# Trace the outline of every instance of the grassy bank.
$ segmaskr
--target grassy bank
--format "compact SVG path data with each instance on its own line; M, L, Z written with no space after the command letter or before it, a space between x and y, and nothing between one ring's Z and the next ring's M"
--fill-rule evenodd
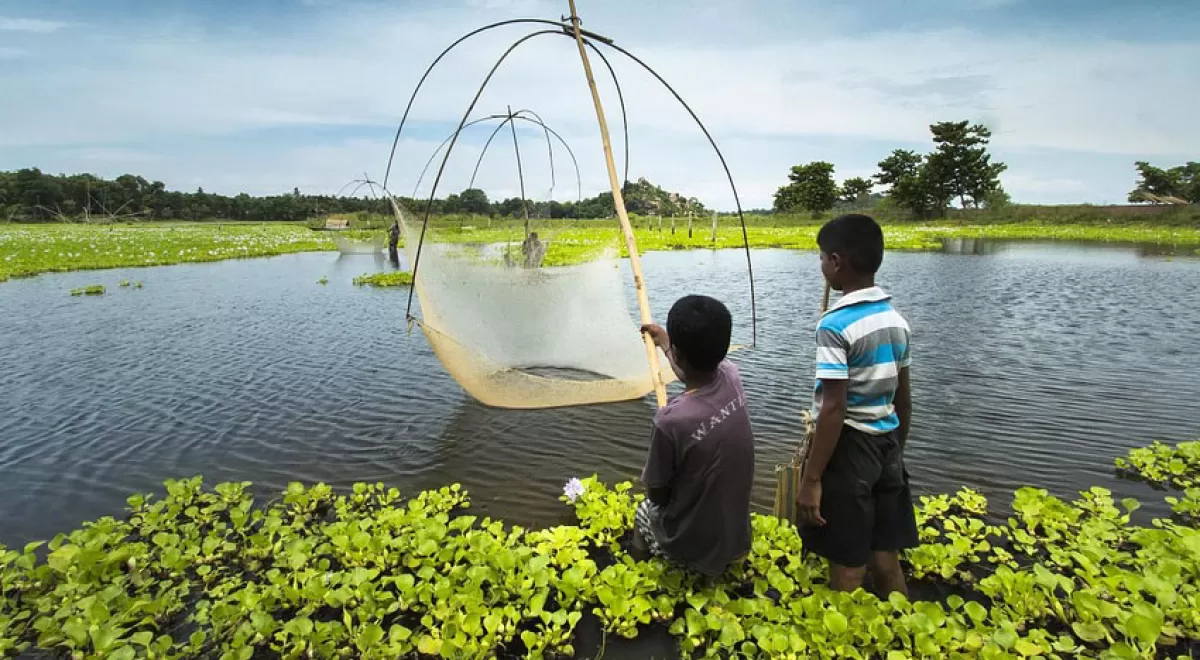
M196 223L186 224L100 225L0 225L0 280L46 272L119 267L162 265L337 249L328 232L313 231L295 224L240 224ZM1044 222L1000 223L969 223L949 219L937 222L885 224L885 236L889 250L927 250L940 248L944 239L1059 240L1133 243L1174 247L1194 251L1200 249L1200 223L1189 226L1142 223L1057 224ZM550 242L545 264L562 265L583 261L610 247L625 252L615 220L540 221L536 229ZM742 230L729 218L721 218L714 241L710 224L696 222L689 238L685 219L679 219L673 234L667 220L660 231L654 218L633 218L640 251L737 248L743 245ZM746 233L753 248L815 249L820 219L773 216L750 217ZM440 218L433 222L429 240L468 243L508 242L518 245L523 237L521 222L480 218ZM371 231L354 231L346 234L363 240L371 235Z
M1084 225L1052 225L1030 224L986 225L930 224L884 225L886 246L892 250L940 250L944 239L1043 240L1148 244L1186 248L1200 248L1200 228L1164 227L1140 225L1112 227ZM618 248L626 255L619 228L593 225L586 228L575 226L552 227L542 231L541 236L551 241L545 260L548 265L568 264L587 257L605 248ZM741 248L745 241L740 227L721 225L714 241L710 227L689 237L685 227L676 229L675 233L641 228L634 230L640 252L677 250ZM747 227L746 236L752 248L771 248L815 250L818 225L765 226L754 224ZM437 240L451 242L518 242L519 235L506 228L473 228L459 229L448 227L431 233Z
M327 235L293 224L267 225L195 223L133 226L117 225L88 226L75 224L17 225L0 225L0 280L49 272L122 267L163 265L276 255L304 251L336 249Z
M833 593L825 586L821 561L804 555L796 528L771 516L754 515L750 556L708 585L658 560L638 561L626 553L638 496L627 482L610 489L593 478L583 479L576 499L562 498L575 512L576 523L532 531L471 515L469 497L457 485L405 499L382 485L357 484L349 493L295 483L267 506L256 506L244 483L227 483L208 490L196 479L167 482L165 499L133 495L125 519L104 518L49 543L43 560L36 543L19 550L0 549L0 657L38 649L74 658L234 658L281 657L441 658L591 657L595 651L577 648L580 625L599 625L616 642L646 634L670 634L686 657L801 658L1112 658L1193 657L1200 648L1200 489L1170 499L1176 517L1143 528L1129 522L1136 500L1116 501L1108 490L1093 487L1071 503L1030 487L1017 491L1007 524L993 525L985 498L972 490L921 499L918 514L922 545L905 558L912 598ZM1118 464L1135 476L1180 489L1194 487L1200 477L1200 443L1139 449Z

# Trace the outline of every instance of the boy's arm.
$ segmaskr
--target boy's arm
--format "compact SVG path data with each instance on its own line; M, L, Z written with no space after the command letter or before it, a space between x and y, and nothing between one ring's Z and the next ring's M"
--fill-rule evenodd
M809 525L824 525L825 521L819 512L822 498L822 477L839 439L845 418L847 403L847 380L822 380L822 403L818 416L816 431L812 440L797 497L799 520Z
M646 462L641 477L641 482L645 485L648 499L655 504L661 506L665 506L669 503L670 489L670 484L674 477L675 459L674 445L670 437L655 424L652 433Z
M895 410L899 420L899 427L898 431L901 450L904 448L909 434L912 410L909 367L904 367L899 370L898 384L894 404Z
M824 525L825 521L820 514L820 506L822 498L822 477L839 439L846 416L849 371L847 350L848 342L840 332L829 327L819 326L817 333L817 355L816 376L819 381L822 394L815 433L810 445L797 497L799 521L809 525Z
M669 335L665 329L660 326L653 324L642 325L641 331L650 335L656 345L662 350L668 361L668 363L675 375L682 381L684 377L682 372L675 362L670 347Z
M803 476L805 481L819 482L836 446L844 424L847 406L847 380L822 380L823 395L822 404L819 412L815 435L812 442Z

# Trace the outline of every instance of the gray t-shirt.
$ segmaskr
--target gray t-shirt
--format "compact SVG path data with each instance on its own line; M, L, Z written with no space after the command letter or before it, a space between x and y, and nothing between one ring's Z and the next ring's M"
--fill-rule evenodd
M669 488L669 501L654 529L657 540L667 554L703 573L717 575L724 571L730 562L749 551L751 545L750 498L754 476L755 458L753 433L739 372L736 366L727 360L720 363L716 379L706 386L674 398L656 414L647 461L640 480L648 488Z

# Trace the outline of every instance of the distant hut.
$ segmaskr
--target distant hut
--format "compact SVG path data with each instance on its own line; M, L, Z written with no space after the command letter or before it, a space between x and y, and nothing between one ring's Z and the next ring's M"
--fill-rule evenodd
M344 230L349 228L350 224L350 217L346 215L331 215L326 217L325 225L325 229L330 230Z

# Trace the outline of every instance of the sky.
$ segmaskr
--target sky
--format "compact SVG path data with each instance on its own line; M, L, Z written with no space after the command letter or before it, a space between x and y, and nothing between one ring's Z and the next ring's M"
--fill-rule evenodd
M1021 203L1123 203L1136 178L1133 163L1142 159L1165 167L1200 159L1200 2L1189 0L874 0L835 3L804 0L716 0L711 2L578 0L584 27L610 38L658 72L703 120L728 162L743 208L765 208L793 165L822 159L834 164L836 179L871 175L894 148L930 151L929 123L965 119L991 128L993 157L1009 165L1001 183ZM516 18L561 19L568 2L524 0L0 0L0 171L34 166L51 173L139 174L173 188L234 194L337 193L357 179L383 180L397 126L415 84L439 52L464 33L489 23ZM516 47L491 77L469 118L532 109L569 144L579 166L535 124L521 121L517 134L527 198L573 200L608 188L598 123L576 48L564 35L542 33ZM725 211L735 202L717 154L677 100L635 61L602 45L621 85L629 123L629 172ZM440 62L423 85L398 145L387 186L395 195L428 194L441 157L421 176L439 144L454 131L489 71L513 41L548 26L517 24L486 31L462 43ZM466 188L497 120L466 128L448 159L437 196ZM517 196L520 184L508 127L484 154L475 183L495 198ZM625 167L620 103L608 69L591 53L620 171Z

